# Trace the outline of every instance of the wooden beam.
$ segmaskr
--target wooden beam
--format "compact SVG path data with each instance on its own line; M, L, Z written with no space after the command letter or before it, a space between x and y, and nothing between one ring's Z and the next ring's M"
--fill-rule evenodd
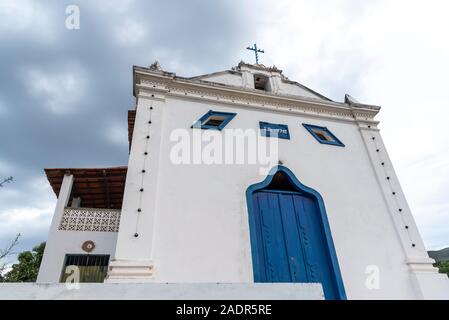
M109 187L107 179L107 175L106 170L103 170L104 184L106 195L106 200L107 208L110 208L110 198Z

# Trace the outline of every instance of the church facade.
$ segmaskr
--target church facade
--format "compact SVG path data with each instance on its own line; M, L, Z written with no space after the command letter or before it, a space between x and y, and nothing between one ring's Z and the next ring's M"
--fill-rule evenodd
M433 267L384 145L375 118L381 107L360 103L347 94L343 102L336 102L288 78L278 68L242 63L230 70L188 78L162 70L159 64L133 68L133 84L136 107L128 112L130 154L127 167L45 169L48 179L58 198L38 279L41 284L69 281L75 265L78 281L121 283L267 283L288 282L321 283L326 299L410 299L449 298L449 280Z

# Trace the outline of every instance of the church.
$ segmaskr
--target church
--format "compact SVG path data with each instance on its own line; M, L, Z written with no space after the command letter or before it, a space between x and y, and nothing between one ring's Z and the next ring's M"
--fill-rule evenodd
M127 166L96 168L48 168L45 172L57 200L37 283L62 283L70 280L76 266L76 281L124 284L193 284L312 283L319 284L325 299L449 299L449 279L433 267L385 147L375 118L381 107L362 103L348 95L339 103L285 76L282 70L261 64L256 60L255 64L241 62L231 69L192 77L183 77L163 69L157 61L148 67L133 66L133 91L136 107L128 111L129 160Z

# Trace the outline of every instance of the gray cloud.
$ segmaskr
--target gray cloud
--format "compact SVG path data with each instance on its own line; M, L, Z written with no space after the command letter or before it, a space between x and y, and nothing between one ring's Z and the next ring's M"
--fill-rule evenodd
M435 60L432 67L422 71L428 80L427 88L442 87L441 75L431 82L433 74L448 66L444 50L418 51L415 46L418 32L407 34L420 10L413 12L414 5L392 4L387 1L326 1L322 4L306 1L171 1L104 0L96 1L60 1L2 0L0 6L0 177L14 175L15 181L0 190L0 247L17 232L24 234L19 249L28 249L46 238L55 198L45 179L43 167L82 167L110 165L126 165L128 157L126 111L134 106L132 94L132 65L148 65L158 58L164 68L182 75L189 76L226 69L243 59L252 62L252 55L243 48L257 40L267 52L262 58L263 63L280 66L290 78L301 82L339 101L347 91L363 101L384 106L382 127L393 159L399 163L398 171L408 195L427 244L431 246L449 245L447 230L435 227L447 223L447 155L430 147L431 134L422 139L415 131L408 132L414 138L405 142L395 133L398 129L407 130L408 122L418 126L408 112L407 123L403 118L405 108L417 111L419 106L415 101L426 101L429 95L415 87L413 100L407 95L413 82L407 72L409 65L403 63L404 57L411 60L414 54L420 59ZM70 4L78 4L81 14L81 30L66 30L65 25L65 7ZM428 12L425 25L429 34L447 29L444 16L433 18ZM434 110L442 112L442 101L447 101L444 95L432 95ZM430 189L437 183L441 187L433 192L424 192L415 185L417 179ZM420 36L428 48L439 49L435 44L443 42ZM440 158L439 179L428 165ZM414 152L410 140L421 141L422 150ZM440 144L444 145L443 134L438 134ZM399 35L405 40L396 41Z
M65 29L65 9L72 1L45 2L7 1L0 4L0 21L0 71L0 137L0 176L13 175L15 180L0 190L0 245L4 244L18 232L23 234L19 249L30 248L39 241L45 240L55 198L45 179L43 167L82 167L126 164L128 155L127 140L127 110L133 108L132 85L132 65L148 65L156 59L160 59L164 67L186 75L227 68L239 60L238 52L242 50L237 39L245 35L245 22L235 2L173 1L75 1L80 9L80 30Z

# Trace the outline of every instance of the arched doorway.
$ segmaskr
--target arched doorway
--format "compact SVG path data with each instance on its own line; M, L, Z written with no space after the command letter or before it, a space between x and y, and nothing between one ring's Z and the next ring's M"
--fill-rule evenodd
M276 166L263 182L250 186L247 191L247 199L249 218L252 254L254 277L254 282L301 282L305 283L318 282L322 283L325 299L346 299L345 292L322 198L316 191L301 184L290 170L283 166Z

